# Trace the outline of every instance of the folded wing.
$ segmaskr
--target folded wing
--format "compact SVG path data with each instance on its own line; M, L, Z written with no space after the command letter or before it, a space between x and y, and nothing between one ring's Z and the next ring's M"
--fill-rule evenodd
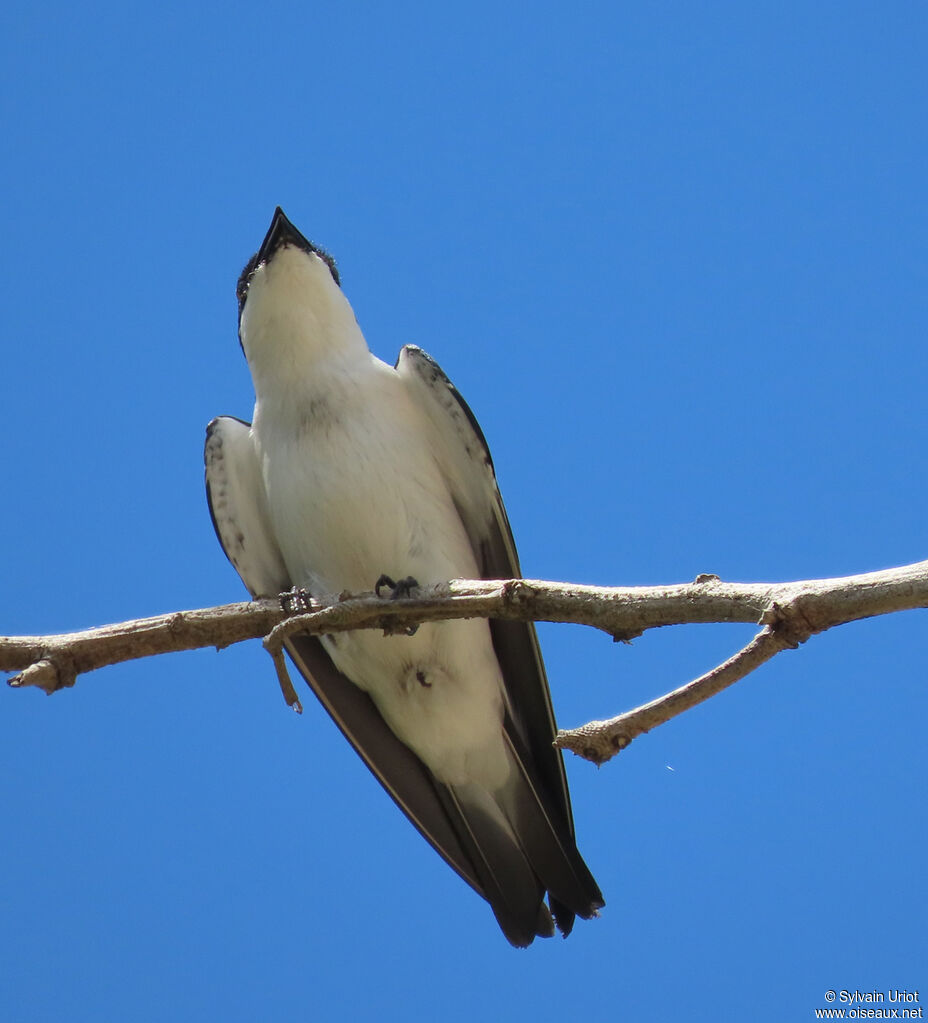
M563 934L569 933L576 914L588 919L604 904L600 890L577 850L566 778L561 754L553 745L556 727L544 668L533 623L491 619L490 626L493 644L502 672L507 697L506 736L517 771L506 809L520 844L544 888L549 892L552 912ZM427 420L434 455L441 466L466 529L484 579L505 579L521 577L516 550L485 438L470 408L436 362L417 346L405 346L395 366Z

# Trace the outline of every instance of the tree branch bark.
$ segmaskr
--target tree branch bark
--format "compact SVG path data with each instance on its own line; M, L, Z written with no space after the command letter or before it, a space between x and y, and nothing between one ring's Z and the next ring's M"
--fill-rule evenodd
M611 588L528 580L452 582L421 589L415 597L394 600L369 594L344 594L311 604L307 614L289 615L272 599L167 614L71 633L42 636L0 637L0 671L19 673L8 680L11 687L37 687L49 694L73 685L80 674L132 659L212 646L218 649L247 639L264 638L289 705L299 709L299 702L282 666L281 643L292 632L323 634L373 627L393 634L428 621L483 617L582 624L602 630L618 641L629 641L650 628L679 624L739 622L763 626L752 642L717 668L666 695L617 717L558 733L557 745L602 764L636 737L731 685L786 648L796 647L815 633L862 618L928 606L928 561L888 570L840 578L761 584L724 583L712 575L701 576L693 583L667 586Z
M608 720L590 722L576 729L559 730L555 742L558 747L569 750L597 764L602 764L627 746L633 739L706 700L742 678L783 650L797 645L768 625L736 654L709 672L661 697Z

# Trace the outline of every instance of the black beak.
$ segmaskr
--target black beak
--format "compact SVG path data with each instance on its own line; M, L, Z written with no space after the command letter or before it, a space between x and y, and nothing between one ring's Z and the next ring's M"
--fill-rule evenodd
M256 265L268 262L279 249L286 245L293 245L307 252L318 252L315 246L307 239L301 233L287 218L282 209L278 206L275 211L269 228L255 259Z

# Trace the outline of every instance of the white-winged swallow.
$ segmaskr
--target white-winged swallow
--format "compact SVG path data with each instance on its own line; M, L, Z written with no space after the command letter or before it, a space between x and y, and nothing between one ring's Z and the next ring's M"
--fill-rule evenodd
M208 426L205 454L207 490L212 518L223 549L253 597L273 597L296 586L316 597L389 585L396 593L457 578L508 579L520 577L519 563L486 441L470 409L437 364L419 347L405 346L393 368L371 354L344 293L333 258L303 237L278 207L261 247L244 268L238 283L239 335L254 383L256 399L252 423L220 416ZM396 803L451 867L489 903L506 937L515 946L528 946L537 935L569 934L576 916L591 918L604 903L598 887L577 849L563 762L553 744L555 723L536 631L531 623L481 619L423 623L414 633L386 636L372 629L319 637L298 634L287 641L288 653L314 693Z

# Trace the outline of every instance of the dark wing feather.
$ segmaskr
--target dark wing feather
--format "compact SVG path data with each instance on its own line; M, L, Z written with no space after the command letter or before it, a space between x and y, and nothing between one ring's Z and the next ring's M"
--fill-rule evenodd
M514 757L523 776L517 806L511 811L519 816L519 835L551 897L552 910L563 933L568 933L575 913L588 917L603 905L602 894L576 848L568 789L561 754L552 744L557 730L534 624L492 619L489 626L508 697L507 732ZM430 424L435 456L443 468L484 579L519 578L521 572L512 533L499 490L486 440L470 408L436 362L414 345L403 348L396 365Z

